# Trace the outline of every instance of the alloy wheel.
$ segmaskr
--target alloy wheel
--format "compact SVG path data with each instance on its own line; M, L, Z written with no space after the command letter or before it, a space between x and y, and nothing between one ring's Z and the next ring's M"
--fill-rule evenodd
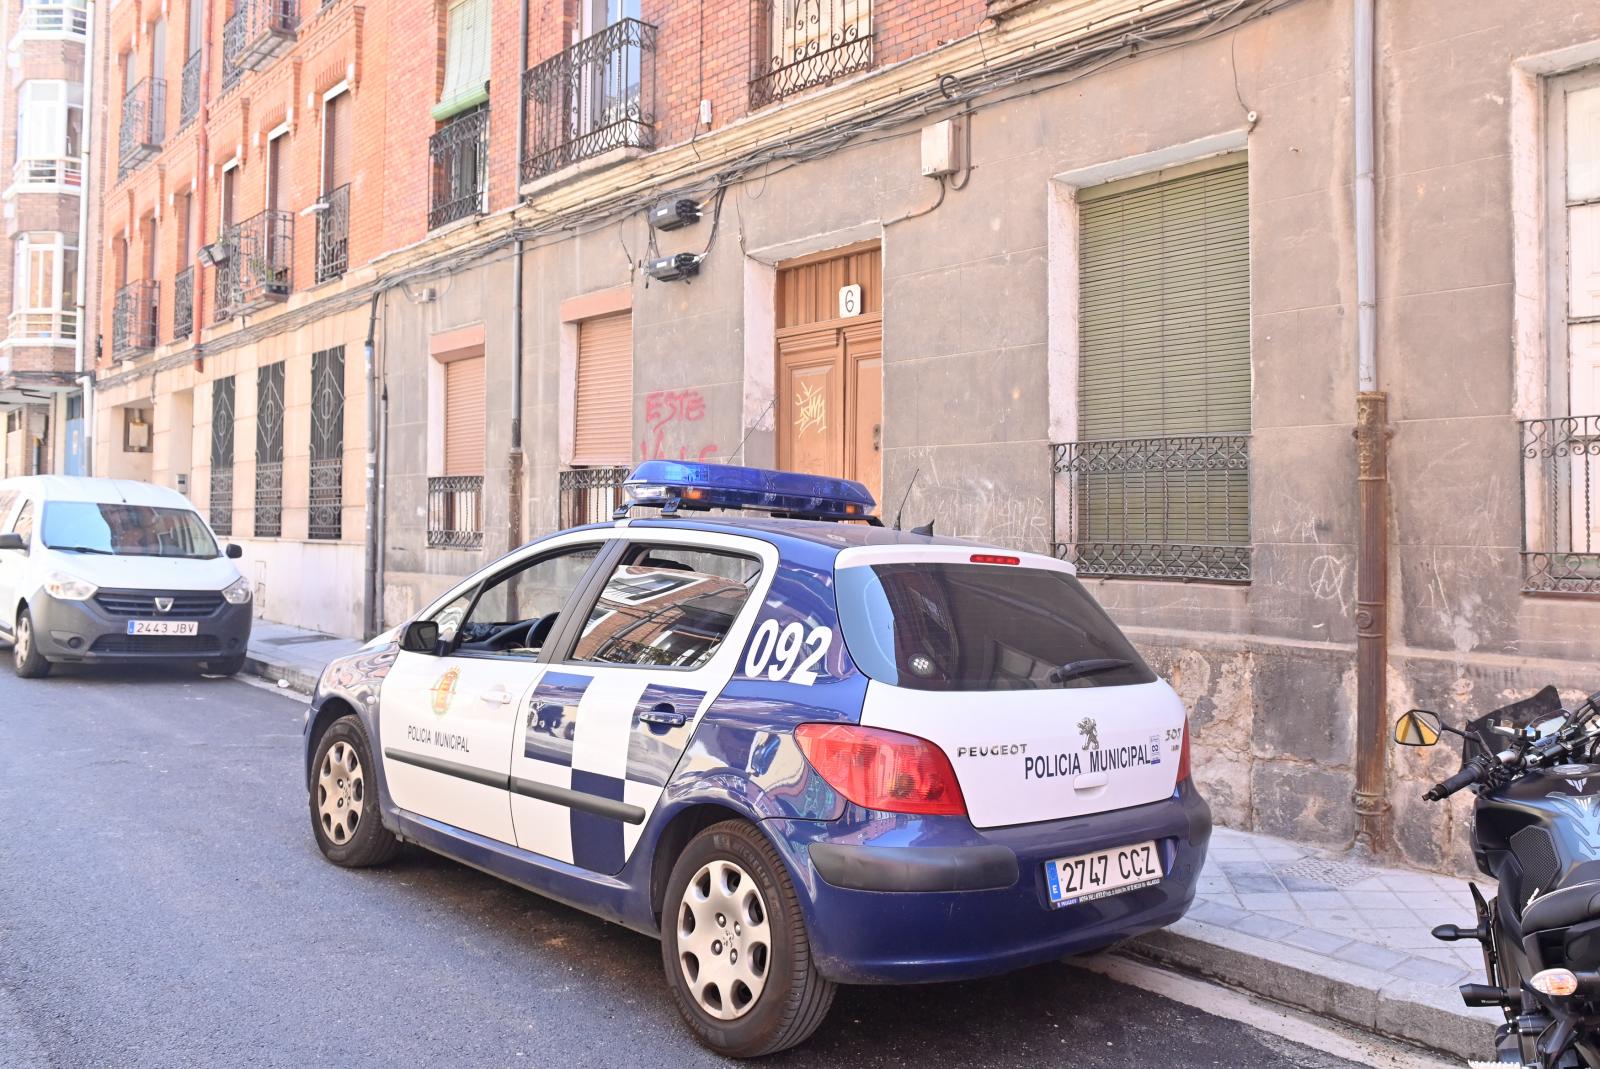
M767 907L755 879L733 861L718 859L704 864L686 886L678 912L677 947L680 968L699 1009L719 1020L736 1020L754 1007L766 984L771 954Z
M364 773L355 748L342 738L325 752L318 776L318 813L323 832L333 844L342 845L348 843L355 833L361 817L364 799Z
M26 663L31 653L31 622L28 616L24 614L17 619L15 637L13 647L14 661L19 667Z

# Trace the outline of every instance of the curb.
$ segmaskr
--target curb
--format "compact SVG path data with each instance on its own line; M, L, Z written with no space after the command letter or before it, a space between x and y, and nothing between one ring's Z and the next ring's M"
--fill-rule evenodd
M1296 1009L1331 1018L1374 1033L1466 1058L1483 1058L1492 1051L1493 1030L1503 1019L1496 1010L1465 1008L1455 990L1410 981L1188 918L1166 929L1143 936L1123 948L1125 953L1169 968L1209 978Z
M243 671L247 674L304 698L309 699L314 691L318 678L302 669L265 658L255 649L248 649Z

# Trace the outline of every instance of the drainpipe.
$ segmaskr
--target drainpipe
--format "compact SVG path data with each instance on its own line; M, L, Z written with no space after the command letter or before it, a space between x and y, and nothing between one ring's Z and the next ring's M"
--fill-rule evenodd
M1386 768L1388 575L1388 454L1387 395L1379 387L1376 346L1376 231L1374 161L1375 0L1354 0L1353 84L1355 117L1355 224L1358 313L1358 390L1355 434L1357 445L1360 522L1357 591L1357 681L1356 782L1353 801L1357 820L1356 846L1374 855L1387 847Z
M514 243L513 280L513 312L511 328L511 344L512 364L510 390L511 396L510 447L508 455L508 547L516 547L524 541L522 522L524 456L522 438L522 422L524 339L523 307L524 273L524 243L519 235ZM518 112L514 161L514 186L521 188L521 162L525 154L526 132L526 110L522 96L522 77L528 66L529 0L519 0L519 58L516 107Z
M194 183L196 199L193 215L202 232L200 240L192 233L185 236L192 246L203 243L204 224L207 219L207 195L209 188L209 138L205 121L209 118L211 50L208 43L212 25L212 4L202 6L201 25L201 55L199 77L199 100L195 121L199 135ZM205 272L197 260L192 260L192 318L191 333L194 355L192 366L197 374L204 370L204 358L202 331L207 320L202 314Z
M93 475L94 413L94 378L86 369L86 274L84 259L91 251L88 247L88 224L91 200L90 190L95 187L93 164L93 143L96 110L93 99L94 83L96 12L99 4L91 2L86 6L86 33L84 47L83 97L85 103L82 136L82 167L83 183L80 187L80 202L78 222L78 269L76 273L74 300L77 327L74 349L74 376L83 394L83 462L85 475Z
M378 576L381 532L381 510L378 473L379 441L381 416L374 352L378 310L383 291L380 286L374 290L369 307L369 325L364 347L364 379L368 411L366 432L364 583L364 638L371 638L381 631L380 593Z

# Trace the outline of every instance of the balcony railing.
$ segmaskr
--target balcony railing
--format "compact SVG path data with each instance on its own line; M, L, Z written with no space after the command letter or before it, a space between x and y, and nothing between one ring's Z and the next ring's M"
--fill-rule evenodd
M183 67L180 94L180 127L185 127L198 116L201 82L202 53L198 51L188 57Z
M478 548L483 544L482 505L483 475L430 477L428 481L428 543L429 547Z
M189 338L193 332L194 318L194 268L190 266L177 273L174 279L173 290L174 320L173 341Z
M121 122L119 130L119 178L159 153L165 138L165 81L157 78L147 78L136 84L123 98Z
M1522 481L1525 524L1522 552L1524 589L1530 592L1562 594L1600 594L1600 414L1531 420L1521 422Z
M1068 513L1065 529L1058 528L1055 554L1073 561L1083 575L1244 582L1251 578L1249 510L1250 435L1246 434L1205 434L1150 438L1083 441L1052 446L1056 478L1067 480L1055 497L1066 502Z
M750 108L758 108L805 90L827 84L873 64L872 0L751 0L752 73L749 89Z
M8 339L15 343L63 341L74 341L78 335L78 316L75 309L19 309L10 314L8 326Z
M68 34L84 38L87 33L87 0L65 0L65 2L28 2L23 4L20 28L22 34Z
M282 531L283 465L281 461L258 461L255 467L255 489L254 536L258 538L280 538Z
M17 185L48 185L81 188L83 182L82 157L64 157L49 157L19 158L14 165L13 182Z
M112 320L112 354L116 360L126 359L154 349L157 343L158 302L159 284L151 279L127 284L117 291L114 300Z
M623 503L623 483L631 469L624 467L596 467L560 471L559 477L559 528L563 529L598 522L610 522L615 509Z
M349 200L350 186L346 183L330 191L323 196L316 214L316 241L315 280L318 284L341 277L348 268Z
M525 72L523 94L529 134L529 153L522 162L522 179L531 180L559 170L575 162L625 147L648 149L655 143L655 26L633 19L622 19Z
M216 321L220 322L287 299L292 289L293 233L294 216L288 211L265 211L224 231L211 249L216 268Z
M234 15L224 24L224 82L230 84L242 71L262 69L293 45L299 26L299 0L237 0Z
M428 225L430 229L483 212L487 170L489 109L486 105L451 119L430 138L431 180Z

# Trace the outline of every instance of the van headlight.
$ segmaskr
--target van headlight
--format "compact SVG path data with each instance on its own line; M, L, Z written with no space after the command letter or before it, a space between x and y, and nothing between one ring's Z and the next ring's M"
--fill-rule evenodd
M62 572L54 572L49 575L43 585L48 594L58 599L73 601L85 601L92 597L98 589L94 584Z
M241 577L221 591L222 595L227 602L234 605L246 604L252 598L252 587L249 580L245 577Z

